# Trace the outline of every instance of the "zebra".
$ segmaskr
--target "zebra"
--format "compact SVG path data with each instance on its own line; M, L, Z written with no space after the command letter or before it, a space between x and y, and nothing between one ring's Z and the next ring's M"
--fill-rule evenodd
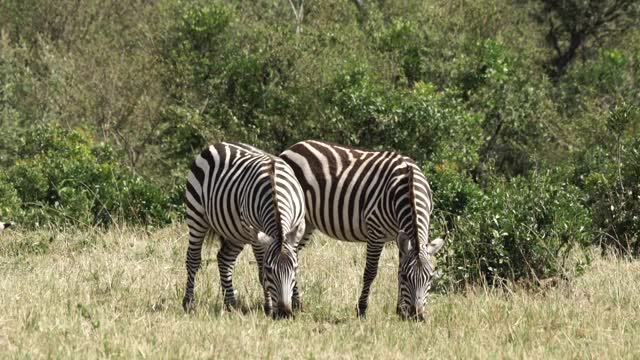
M275 317L289 317L299 301L297 297L292 300L298 263L296 248L305 230L303 192L291 168L281 159L246 144L222 142L212 145L202 151L193 162L187 177L186 191L187 221L189 232L189 244L186 258L187 282L183 303L184 311L193 309L195 276L200 266L202 244L208 230L221 237L221 245L217 258L225 309L237 306L232 281L232 275L236 259L246 243L251 245L258 267L259 277L265 296L264 312Z
M1 232L6 229L10 227L11 225L12 227L12 223L11 222L7 223L4 223L0 222L0 232Z
M306 204L306 230L298 249L303 247L314 229L318 229L329 236L340 240L366 242L366 263L363 279L363 286L357 307L357 316L365 317L371 285L376 276L379 259L384 243L395 240L399 247L400 261L398 273L398 300L396 311L401 317L423 320L426 297L431 285L434 269L433 257L445 243L440 237L429 243L429 228L432 209L432 193L426 178L412 159L393 152L376 152L360 150L318 141L303 141L294 145L280 155L292 168L304 191Z

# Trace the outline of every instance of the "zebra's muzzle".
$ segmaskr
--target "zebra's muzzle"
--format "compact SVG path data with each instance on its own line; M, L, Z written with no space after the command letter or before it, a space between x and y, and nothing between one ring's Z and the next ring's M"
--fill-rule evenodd
M287 304L281 301L279 301L275 310L272 316L276 319L282 319L289 318L293 317L293 313L292 308L290 303Z
M423 308L421 311L418 307L414 307L406 306L405 308L400 310L399 314L403 320L410 320L422 322L425 321L424 313Z

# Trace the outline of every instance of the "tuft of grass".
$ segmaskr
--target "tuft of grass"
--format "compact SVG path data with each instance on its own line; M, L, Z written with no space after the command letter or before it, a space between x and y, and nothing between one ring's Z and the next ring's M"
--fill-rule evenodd
M377 278L374 284L367 319L360 320L355 317L355 306L360 289L365 257L365 245L339 242L318 235L302 253L299 276L304 308L293 320L274 321L262 314L262 294L252 253L248 247L239 257L234 279L241 305L238 311L223 311L215 257L219 242L213 240L204 248L202 268L198 274L196 287L197 305L193 314L185 314L180 306L187 274L183 266L187 242L185 226L179 224L150 232L136 228L119 228L108 231L91 230L86 233L70 231L4 232L0 244L0 351L4 356L24 358L66 357L99 358L107 357L162 358L406 358L639 358L637 341L640 333L640 263L617 258L596 257L591 268L574 281L536 292L519 289L471 289L463 293L433 294L430 299L424 323L403 322L395 315L397 250L392 244L384 249ZM42 241L50 238L45 251L23 251Z

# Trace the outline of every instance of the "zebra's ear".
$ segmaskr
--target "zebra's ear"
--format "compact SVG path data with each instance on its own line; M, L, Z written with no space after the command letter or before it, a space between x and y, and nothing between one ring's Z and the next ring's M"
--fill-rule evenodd
M258 232L257 237L258 243L264 245L268 244L273 240L268 235L262 232Z
M441 249L444 244L444 240L441 238L436 238L430 243L429 244L427 248L427 253L428 253L433 256L434 255Z
M413 243L408 235L403 231L399 231L397 238L397 244L402 254L406 254L413 250Z
M297 226L290 230L286 235L284 239L284 241L285 241L295 248L297 246L305 232L305 223L304 221L300 221Z

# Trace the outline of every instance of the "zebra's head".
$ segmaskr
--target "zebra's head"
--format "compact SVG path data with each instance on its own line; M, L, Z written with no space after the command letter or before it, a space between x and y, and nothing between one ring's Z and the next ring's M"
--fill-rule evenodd
M297 250L297 246L304 233L305 227L304 221L301 221L298 225L294 227L282 237L282 241L276 240L262 232L259 236L261 242L268 243L264 258L263 267L263 279L264 287L270 299L272 311L271 315L277 318L286 318L293 315L292 303L293 289L296 283L296 276L298 265Z
M398 302L398 310L399 315L406 319L410 318L420 320L424 320L424 310L427 296L431 285L434 272L434 267L433 256L440 250L445 242L440 238L434 240L425 246L421 246L404 232L400 232L398 239L398 243L400 250L400 262L398 278L399 285Z

